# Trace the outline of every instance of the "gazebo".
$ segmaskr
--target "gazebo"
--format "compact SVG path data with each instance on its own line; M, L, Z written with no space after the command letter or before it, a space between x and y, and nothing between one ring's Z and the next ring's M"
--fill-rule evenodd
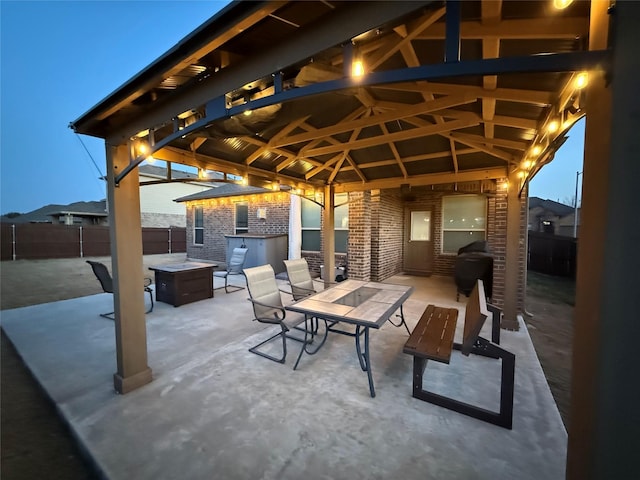
M640 69L634 46L640 19L640 5L635 2L549 0L529 1L421 1L358 2L321 0L233 2L70 125L75 132L105 139L115 298L117 358L115 389L123 394L153 380L147 359L144 305L137 286L142 283L142 255L137 166L149 156L224 174L252 186L285 189L292 194L320 198L323 204L323 261L327 271L334 271L333 194L347 192L365 213L372 198L384 192L444 188L454 191L467 188L497 196L496 208L504 208L494 237L502 238L494 278L504 313L503 327L513 328L522 309L526 260L526 210L528 181L553 158L574 123L586 115L583 199L578 265L571 422L569 432L568 478L596 478L628 471L635 461L638 387L626 377L638 365L633 354L638 331L638 306L627 290L640 266L636 235L630 233L634 213L633 179L638 177L638 103L634 91ZM367 267L356 259L352 273L367 279Z

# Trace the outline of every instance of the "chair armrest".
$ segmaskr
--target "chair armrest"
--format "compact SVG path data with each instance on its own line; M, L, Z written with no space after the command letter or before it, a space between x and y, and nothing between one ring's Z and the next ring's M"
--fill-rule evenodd
M270 308L276 310L274 313L274 318L272 319L261 317L260 318L256 317L256 319L260 321L264 321L270 323L279 323L283 321L286 316L286 311L284 307L267 304L257 301L251 298L247 299L252 302L252 304L261 306L266 308ZM277 313L277 311L282 312L282 317L280 318Z
M148 277L145 277L144 280L144 287L147 287L151 285L152 283L152 279Z
M316 277L311 279L314 281L316 281L323 284L326 282L319 277ZM340 282L331 281L327 282L331 285L336 285Z
M292 294L297 293L305 295L310 295L316 293L315 289L310 289L302 287L291 285Z

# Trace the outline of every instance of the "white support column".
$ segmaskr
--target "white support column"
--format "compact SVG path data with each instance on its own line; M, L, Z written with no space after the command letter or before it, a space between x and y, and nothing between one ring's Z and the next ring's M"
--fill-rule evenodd
M334 282L335 260L335 243L334 196L334 187L331 185L327 185L324 190L323 228L322 230L323 238L323 251L324 277L325 287L329 287L329 282Z
M142 233L140 214L139 181L138 170L134 169L115 187L114 177L129 164L129 152L126 145L112 146L107 145L106 150L107 164L109 216L112 265L112 275L114 279L114 299L117 364L117 371L114 375L114 386L117 392L124 394L150 382L153 374L147 363L146 325L143 285Z
M299 196L291 194L290 199L289 226L288 238L289 240L289 246L288 259L297 259L301 258L301 245L302 241L301 218L301 200Z

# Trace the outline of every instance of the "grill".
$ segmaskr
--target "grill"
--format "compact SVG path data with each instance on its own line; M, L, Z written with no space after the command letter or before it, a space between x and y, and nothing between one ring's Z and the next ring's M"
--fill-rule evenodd
M478 278L483 281L486 295L491 299L492 293L493 271L493 256L489 249L486 241L477 241L460 248L455 262L454 275L457 288L457 301L461 292L468 298Z

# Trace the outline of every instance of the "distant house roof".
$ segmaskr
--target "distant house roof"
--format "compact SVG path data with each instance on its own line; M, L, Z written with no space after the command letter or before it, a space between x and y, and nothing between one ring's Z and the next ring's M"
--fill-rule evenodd
M75 216L96 217L105 217L108 215L106 207L106 199L101 201L77 202L66 205L51 204L27 213L22 214L11 218L4 215L0 218L2 222L15 223L52 223L52 217L63 215L71 214Z
M178 198L173 201L182 202L217 198L230 197L251 194L268 193L273 191L264 188L234 184L229 183L212 189Z
M544 200L538 197L529 197L529 209L538 208L538 207L550 212L558 216L562 217L573 213L574 209L573 207L557 202L548 199Z

